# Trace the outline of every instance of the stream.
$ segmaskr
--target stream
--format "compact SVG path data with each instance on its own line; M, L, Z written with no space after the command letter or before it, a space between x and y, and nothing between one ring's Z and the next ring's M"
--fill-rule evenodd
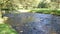
M8 17L9 17L7 21L5 22L11 25L13 29L15 29L18 33L19 34L60 34L60 16L53 15L49 14L45 14L33 13L24 13L16 14L12 13L14 14L10 14L4 15Z

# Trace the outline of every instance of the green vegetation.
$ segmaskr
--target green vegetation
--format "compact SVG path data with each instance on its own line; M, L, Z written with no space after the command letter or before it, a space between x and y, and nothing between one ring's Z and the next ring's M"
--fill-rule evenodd
M60 10L56 10L46 9L32 9L30 12L38 13L47 14L59 15L60 15Z
M0 34L19 34L7 24L0 24Z
M9 13L10 11L12 12L13 10L17 10L17 11L21 9L27 9L30 10L30 9L34 9L35 12L35 8L37 10L36 12L44 12L44 13L47 13L50 12L51 10L50 11L48 10L48 12L45 10L42 11L42 10L37 10L38 8L49 8L50 9L51 8L51 9L57 9L60 8L60 1L59 0L49 0L47 1L47 0L0 0L0 11L3 14L3 11L5 11L5 13ZM36 8L37 8L37 9ZM50 14L50 13L49 14Z

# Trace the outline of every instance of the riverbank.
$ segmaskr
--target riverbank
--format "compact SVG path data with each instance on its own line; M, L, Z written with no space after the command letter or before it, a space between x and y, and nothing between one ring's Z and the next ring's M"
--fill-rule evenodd
M27 10L29 9L25 10L26 9L16 10L21 13L27 13L25 12L29 13L28 12L32 13L36 13L47 14L59 15L60 15L60 9L55 9L57 10L53 9L55 10L51 9L43 8L40 9L41 8L37 9L31 9Z
M9 25L4 23L4 20L6 20L6 18L0 18L0 34L19 34Z

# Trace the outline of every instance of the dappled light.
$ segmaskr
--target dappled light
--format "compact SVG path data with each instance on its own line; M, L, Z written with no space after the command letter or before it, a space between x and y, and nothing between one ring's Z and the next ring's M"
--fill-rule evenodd
M0 0L0 34L60 34L60 0Z

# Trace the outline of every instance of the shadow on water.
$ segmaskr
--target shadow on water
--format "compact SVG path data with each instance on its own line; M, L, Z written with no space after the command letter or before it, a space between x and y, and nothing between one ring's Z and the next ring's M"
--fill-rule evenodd
M56 16L49 14L45 14L33 13L22 13L18 14L8 14L5 16L9 17L7 21L5 22L11 25L19 34L60 34L59 31L60 33L60 16Z

